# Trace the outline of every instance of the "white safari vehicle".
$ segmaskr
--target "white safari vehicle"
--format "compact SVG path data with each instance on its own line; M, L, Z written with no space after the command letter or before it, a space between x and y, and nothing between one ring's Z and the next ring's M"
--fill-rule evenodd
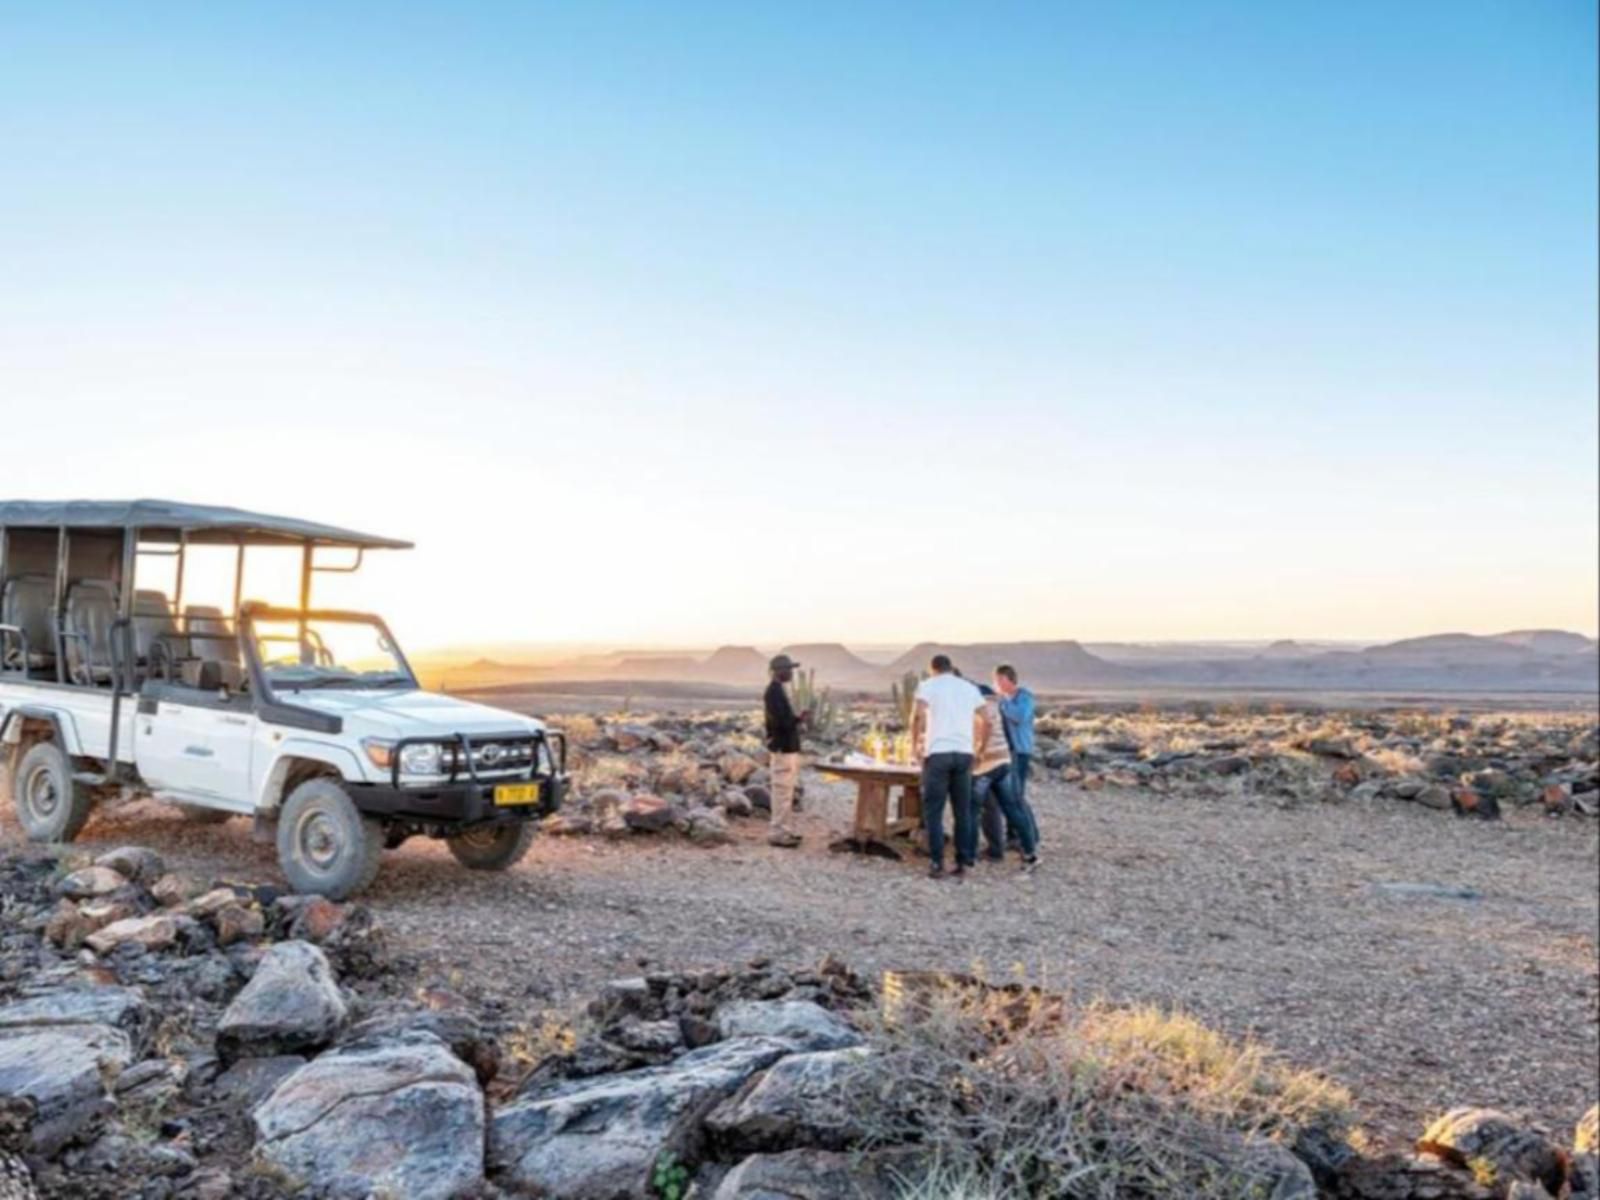
M223 508L142 500L127 502L0 502L0 797L8 795L30 840L63 843L76 837L96 800L134 786L178 805L192 820L219 821L243 814L275 834L282 870L294 890L344 898L372 882L382 852L417 834L444 839L458 862L473 869L505 869L525 855L539 817L558 808L567 784L565 739L536 719L423 691L381 617L312 607L312 583L317 572L356 570L367 549L405 549L409 543L296 520ZM299 577L299 604L280 608L241 600L247 554L257 547L288 547ZM185 603L185 562L200 546L231 548L232 604L204 606Z

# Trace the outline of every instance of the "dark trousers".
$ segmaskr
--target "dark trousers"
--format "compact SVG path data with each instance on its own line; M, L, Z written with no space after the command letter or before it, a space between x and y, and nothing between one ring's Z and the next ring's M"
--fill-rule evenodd
M1031 829L1036 850L1040 839L1036 817L1027 799L1027 784L1031 769L1031 753L1012 754L1012 769L1013 789L1018 803Z
M958 866L972 865L975 860L976 834L974 828L972 801L972 774L973 754L942 752L929 755L924 759L922 770L922 798L930 859L935 866L943 866L945 836L944 811L947 801L952 805L954 815L956 860ZM973 856L965 856L970 847Z
M1037 849L1037 834L1031 816L1018 801L1011 764L1006 764L974 779L974 806L981 814L980 822L989 857L994 860L1003 860L1007 834L1015 836L1025 857L1032 858ZM971 857L976 858L976 833L974 833Z

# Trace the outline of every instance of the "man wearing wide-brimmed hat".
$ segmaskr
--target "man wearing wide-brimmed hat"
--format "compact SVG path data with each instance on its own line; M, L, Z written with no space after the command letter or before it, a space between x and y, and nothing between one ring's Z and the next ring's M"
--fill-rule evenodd
M791 848L800 845L801 838L792 825L801 761L800 729L809 718L809 712L795 713L787 688L799 663L780 653L769 661L770 681L764 697L766 742L769 753L771 805L771 822L768 840L772 845Z

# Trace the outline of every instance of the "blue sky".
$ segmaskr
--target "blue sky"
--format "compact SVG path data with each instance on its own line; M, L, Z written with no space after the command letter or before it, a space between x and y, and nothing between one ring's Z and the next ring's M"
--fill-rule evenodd
M462 575L494 560L495 584L473 602L475 633L500 638L686 642L815 638L1391 636L1450 628L1596 624L1596 6L1536 3L884 5L0 5L0 405L54 452L5 457L0 492L25 496L155 494L286 511L414 535L420 550L377 571L377 597L418 640L457 640ZM542 553L508 557L537 531Z

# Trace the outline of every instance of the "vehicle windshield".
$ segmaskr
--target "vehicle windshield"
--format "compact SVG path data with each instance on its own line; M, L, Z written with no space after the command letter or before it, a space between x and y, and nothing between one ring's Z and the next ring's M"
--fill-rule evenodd
M380 625L358 617L311 617L305 619L255 619L250 626L254 647L269 685L276 690L324 688L410 688L416 685L401 656Z

